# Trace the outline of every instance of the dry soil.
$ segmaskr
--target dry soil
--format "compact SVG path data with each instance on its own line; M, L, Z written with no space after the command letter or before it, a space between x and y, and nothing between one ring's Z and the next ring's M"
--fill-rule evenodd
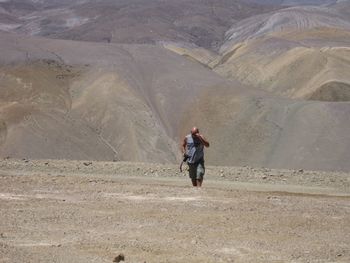
M123 254L126 262L317 262L350 262L350 186L350 174L285 170L257 169L249 167L207 167L203 189L192 188L185 172L180 173L177 166L135 163L32 160L5 160L0 162L0 262L112 262L118 255Z

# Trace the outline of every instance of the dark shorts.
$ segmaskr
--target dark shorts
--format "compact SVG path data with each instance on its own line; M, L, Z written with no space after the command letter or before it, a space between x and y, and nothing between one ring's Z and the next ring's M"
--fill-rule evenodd
M189 177L194 180L202 180L204 176L205 172L204 162L201 162L193 164L188 164L189 166Z

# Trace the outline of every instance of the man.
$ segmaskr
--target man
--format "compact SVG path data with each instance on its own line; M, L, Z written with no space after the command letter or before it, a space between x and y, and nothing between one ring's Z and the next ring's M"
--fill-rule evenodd
M199 131L197 127L193 127L190 134L185 137L182 146L182 151L185 157L188 157L187 162L189 166L189 176L191 179L193 187L201 187L203 180L205 171L204 162L204 147L209 147L209 143Z

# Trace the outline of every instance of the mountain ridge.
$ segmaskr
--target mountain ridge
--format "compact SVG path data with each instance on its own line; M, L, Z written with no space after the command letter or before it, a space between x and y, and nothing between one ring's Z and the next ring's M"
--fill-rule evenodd
M227 36L239 31L234 29L244 24L253 25L242 29L241 36L222 43L218 35L196 44L196 38L171 35L170 39L162 37L139 42L139 31L130 28L124 32L131 41L106 41L99 37L99 41L87 41L67 40L25 35L32 31L12 29L0 33L1 50L0 107L0 157L39 158L175 163L181 160L180 145L183 137L193 125L197 125L212 144L205 155L207 163L213 165L232 165L321 170L350 170L348 160L350 156L349 145L349 78L348 80L350 36L346 15L338 10L339 3L328 7L271 7L258 11L258 6L244 5L241 16L229 21L225 25L215 24L223 29L205 28ZM70 11L56 12L61 3L52 1L51 8L42 10L46 17L61 19L57 14L66 14L61 22L70 23L72 27L89 27L85 20L74 20L76 14ZM213 17L230 10L224 8L228 2L223 0L217 14L208 13L208 3L193 12L202 15L187 18L195 24L200 22L200 27L206 27ZM161 8L153 3L141 17L128 17L126 24L132 23L141 30L147 15ZM60 31L61 27L50 29L52 25L61 25L50 19L43 26L52 33ZM182 6L177 6L174 17L186 11L197 0ZM139 9L124 2L118 2L130 12L144 12L143 8ZM29 29L37 30L34 17L27 16ZM262 16L265 20L260 33L256 23ZM90 10L92 17L106 6L101 4L100 9ZM163 16L158 14L153 22L155 26ZM278 22L267 24L273 17L278 17ZM79 29L72 35L81 40ZM161 25L169 25L165 18ZM169 7L167 0L162 8ZM197 35L198 41L205 33ZM215 38L220 40L214 46ZM283 20L284 15L290 19Z

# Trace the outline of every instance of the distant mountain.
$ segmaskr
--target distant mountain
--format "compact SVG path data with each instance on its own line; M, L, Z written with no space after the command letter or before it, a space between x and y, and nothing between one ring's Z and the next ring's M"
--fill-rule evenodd
M107 0L95 1L91 0L81 1L31 1L15 0L17 1L0 2L0 8L11 14L17 15L18 22L2 26L1 28L24 34L44 36L52 38L101 42L152 44L161 41L170 41L190 43L210 49L217 49L222 42L225 32L234 22L258 13L271 11L271 7L245 3L245 1L233 0L180 0L176 1L170 0L121 0L117 1Z
M278 94L292 98L318 98L322 100L350 100L348 88L350 79L346 73L350 66L350 59L348 50L350 46L350 18L338 13L336 9L323 7L292 7L273 12L268 15L262 15L249 18L236 23L226 34L226 40L221 49L222 57L216 62L212 62L215 71L229 78L237 79L248 85L262 88ZM325 94L321 99L320 94Z
M226 33L226 40L221 49L223 51L229 46L235 43L259 37L276 32L282 32L294 30L300 31L307 30L314 28L337 28L346 30L350 29L350 17L344 16L336 10L331 8L313 7L290 7L292 8L287 8L266 14L251 17L240 21L234 24Z
M349 1L318 2L311 6L284 6L292 1L266 2L264 6L245 1L217 0L166 0L34 1L0 1L0 157L108 160L174 163L181 159L179 145L183 137L196 124L212 144L206 153L206 163L214 165L243 165L285 168L299 168L319 170L350 170L350 61L350 42Z
M320 5L328 5L338 3L336 2L340 2L336 0L247 0L247 2L259 4L273 5L288 6L294 6L311 5L315 5L313 6ZM344 0L346 1L348 0Z

